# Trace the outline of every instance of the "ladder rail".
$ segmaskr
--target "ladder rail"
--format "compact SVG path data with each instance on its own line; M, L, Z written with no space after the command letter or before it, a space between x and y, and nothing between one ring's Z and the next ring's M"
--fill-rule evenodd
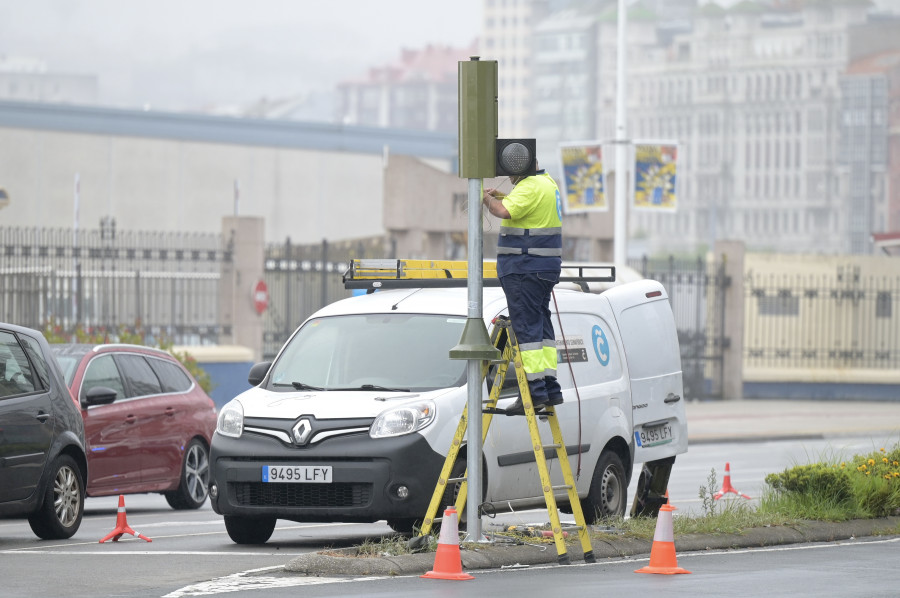
M543 444L517 339L509 320L496 321L491 338L493 345L502 350L502 358L497 365L489 398L484 404L482 419L482 443L486 439L499 397L503 381L510 365L514 366L519 390L522 401L543 495L547 509L559 564L570 564L556 496L556 491L565 490L570 504L576 525L565 529L576 529L581 543L585 562L595 562L587 526L581 506L556 411L555 406L548 406L541 413L548 421L553 440L553 444ZM436 514L446 490L450 475L457 460L468 422L468 410L465 406L419 535L430 533ZM565 484L553 486L545 454L546 449L554 449ZM466 505L468 474L468 470L462 478L453 478L462 481L454 505L461 515ZM482 380L488 375L492 362L484 361L482 368Z

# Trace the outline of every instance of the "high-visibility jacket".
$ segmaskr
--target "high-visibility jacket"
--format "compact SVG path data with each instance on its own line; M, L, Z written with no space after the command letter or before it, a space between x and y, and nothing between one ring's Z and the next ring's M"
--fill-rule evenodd
M520 274L536 272L559 272L561 267L562 245L561 214L561 201L558 187L550 176L543 170L522 180L501 201L512 217L501 221L497 252L498 256L497 264L498 276L515 273Z

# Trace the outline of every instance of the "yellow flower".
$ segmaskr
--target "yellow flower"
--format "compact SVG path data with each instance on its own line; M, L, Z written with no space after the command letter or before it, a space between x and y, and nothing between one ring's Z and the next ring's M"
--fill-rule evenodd
M881 452L885 452L885 448L883 447L881 448L880 449Z
M900 477L900 473L896 472L894 472L893 475L893 477Z
M889 474L885 474L883 477L886 479L890 479L891 477L891 475Z
M870 459L872 458L868 459L867 463L871 466L875 465L875 463L874 459Z
M865 471L867 468L865 464L863 464L858 467L857 468L858 471Z
M899 462L895 460L891 463L895 466L900 466L900 462Z
M889 461L886 457L882 459L882 461L884 464L888 464L889 462Z
M840 465L841 468L845 468L845 464L843 461Z
M867 471L866 470L865 475L869 476L871 474L869 473L871 472Z

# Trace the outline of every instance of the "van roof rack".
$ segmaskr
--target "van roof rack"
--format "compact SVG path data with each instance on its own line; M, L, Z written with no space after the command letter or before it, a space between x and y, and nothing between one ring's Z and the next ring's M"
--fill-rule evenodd
M353 259L343 276L344 288L349 289L364 289L370 292L379 289L402 288L436 288L463 287L467 286L468 262L464 260L377 259ZM594 266L563 264L564 269L577 270L577 276L560 276L560 282L576 283L584 292L589 292L588 282L615 282L615 266L610 265ZM496 270L496 262L486 260L483 264L483 287L499 287L500 283ZM600 274L591 276L585 273L589 270L599 271Z

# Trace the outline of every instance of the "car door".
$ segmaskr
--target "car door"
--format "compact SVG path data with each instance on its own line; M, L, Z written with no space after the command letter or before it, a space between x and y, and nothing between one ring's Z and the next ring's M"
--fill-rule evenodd
M35 490L47 460L52 440L54 423L52 415L50 392L34 371L16 335L9 330L0 330L0 502L25 499Z
M138 424L137 404L127 396L126 387L112 354L93 355L86 367L79 391L88 449L89 470L88 493L94 495L125 491L141 482L141 430ZM85 401L87 392L98 386L106 387L116 391L116 399L112 404L88 406Z
M155 358L134 353L121 353L116 355L116 359L128 382L135 402L139 406L137 411L141 430L142 462L142 481L144 486L172 478L172 472L180 472L181 462L181 453L183 441L180 434L180 420L184 415L184 411L178 403L176 397L163 391L161 382L148 361Z

